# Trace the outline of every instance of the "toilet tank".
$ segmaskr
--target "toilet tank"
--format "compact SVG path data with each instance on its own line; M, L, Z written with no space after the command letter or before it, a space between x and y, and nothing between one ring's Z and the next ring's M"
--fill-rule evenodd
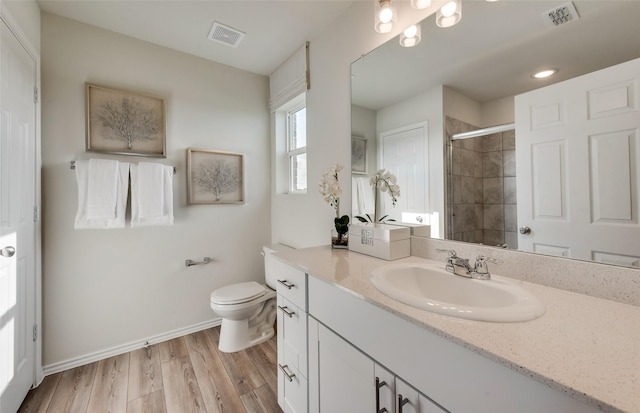
M266 284L270 287L275 290L277 285L277 273L276 264L277 260L273 255L273 253L284 250L292 248L282 244L274 244L267 246L263 246L263 250L265 271L265 278Z

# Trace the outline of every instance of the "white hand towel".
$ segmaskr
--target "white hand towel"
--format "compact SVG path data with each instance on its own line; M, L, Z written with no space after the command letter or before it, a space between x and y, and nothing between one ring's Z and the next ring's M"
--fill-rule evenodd
M87 206L87 217L91 219L111 219L115 218L116 212L116 203L118 184L118 162L112 160L90 159L88 166Z
M127 200L129 169L129 163L117 162L117 168L114 213L113 218L102 218L90 217L88 213L90 185L94 185L94 181L89 178L89 165L90 161L76 161L75 166L76 177L78 188L78 208L74 225L74 229L97 229L124 228L125 224L125 211ZM94 187L93 194L98 190Z
M156 163L150 163L142 162L137 165L131 165L131 181L132 207L131 226L136 227L140 226L169 225L173 224L173 192L172 188L173 174L173 167Z

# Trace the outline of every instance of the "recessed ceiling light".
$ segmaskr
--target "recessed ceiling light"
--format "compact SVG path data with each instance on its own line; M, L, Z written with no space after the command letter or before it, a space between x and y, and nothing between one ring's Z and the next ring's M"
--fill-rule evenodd
M546 78L558 72L558 70L556 69L548 69L536 73L532 75L533 78L540 79Z

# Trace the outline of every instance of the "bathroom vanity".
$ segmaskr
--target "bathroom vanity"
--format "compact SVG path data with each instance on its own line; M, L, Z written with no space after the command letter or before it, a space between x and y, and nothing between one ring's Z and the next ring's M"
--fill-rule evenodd
M288 328L286 311L278 311L279 402L285 412L416 412L640 412L640 379L640 307L569 292L536 284L513 280L545 303L546 311L541 317L526 322L498 323L466 320L441 315L406 305L381 293L369 282L372 271L390 262L343 250L332 250L329 246L287 251L277 254L283 279L295 275L306 292L296 302L279 300L279 305L293 308L304 321L296 321L296 328ZM285 344L291 330L298 333L296 345ZM412 257L393 262L425 262L422 258ZM291 403L280 390L281 385Z

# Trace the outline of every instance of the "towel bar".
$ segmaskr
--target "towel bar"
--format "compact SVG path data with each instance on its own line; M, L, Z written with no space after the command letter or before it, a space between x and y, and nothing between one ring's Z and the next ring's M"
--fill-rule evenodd
M77 162L73 160L69 162L69 168L72 170L76 169L75 168L75 162ZM176 167L173 167L173 174L177 174Z
M207 264L213 260L209 257L204 257L203 261L197 262L190 259L185 260L185 266L188 267L196 265L202 265Z

